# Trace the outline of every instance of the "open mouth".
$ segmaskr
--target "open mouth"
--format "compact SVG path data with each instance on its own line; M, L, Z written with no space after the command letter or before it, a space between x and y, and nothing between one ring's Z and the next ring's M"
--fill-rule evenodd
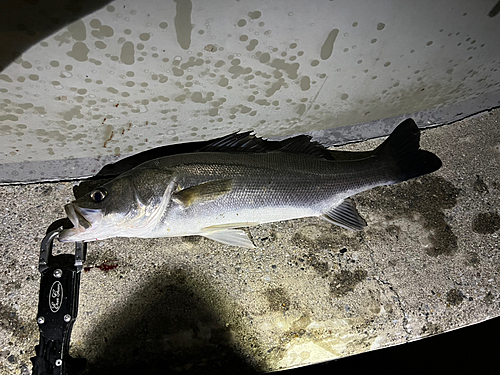
M87 229L92 225L90 221L86 219L80 208L71 203L69 203L64 206L65 211L69 219L72 223L74 227L78 232L82 229L80 228Z
M74 228L66 229L59 234L59 241L64 242L86 241L91 240L96 240L99 236L100 224L102 222L104 214L104 210L100 209L83 208L74 203L69 203L64 206L65 211Z

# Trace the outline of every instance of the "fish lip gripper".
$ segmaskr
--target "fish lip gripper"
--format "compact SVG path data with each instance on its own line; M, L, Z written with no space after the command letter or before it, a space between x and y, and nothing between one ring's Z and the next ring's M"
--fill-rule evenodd
M31 358L33 366L33 375L74 375L79 374L85 369L87 362L85 358L74 358L69 355L69 348L72 329L78 313L79 294L81 273L86 256L87 244L83 242L75 242L75 254L65 254L53 255L53 241L60 234L61 228L48 232L41 242L39 261L39 269L41 276L37 320L40 333L40 342L35 348L36 356Z

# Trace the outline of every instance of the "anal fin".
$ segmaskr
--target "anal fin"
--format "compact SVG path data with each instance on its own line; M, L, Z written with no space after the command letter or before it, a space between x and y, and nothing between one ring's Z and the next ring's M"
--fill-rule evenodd
M251 241L248 236L243 230L237 229L222 229L224 230L212 231L206 233L200 234L205 237L224 244L229 245L242 247L249 248L255 248L255 245Z
M363 230L367 225L364 219L360 216L355 207L351 199L345 199L341 204L323 213L322 218L334 224L342 227L348 229L358 231Z
M238 222L232 222L234 223L220 224L216 224L211 226L205 227L202 230L207 232L214 231L229 229L233 229L237 228L255 226L260 224L257 222L242 222L236 223Z

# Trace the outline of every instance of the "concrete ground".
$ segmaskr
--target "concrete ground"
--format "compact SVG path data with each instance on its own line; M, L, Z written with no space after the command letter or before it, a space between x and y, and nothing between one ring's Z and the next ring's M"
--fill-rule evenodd
M89 374L163 373L167 370L194 373L232 369L241 373L276 370L325 361L374 349L400 344L500 316L500 211L500 109L481 116L422 132L422 148L435 152L443 160L443 166L438 172L402 184L379 188L356 196L355 203L369 225L363 232L351 232L312 218L263 225L249 229L257 248L253 249L236 248L196 237L165 239L113 239L89 244L87 271L82 274L79 315L72 335L72 354L89 359ZM39 244L49 224L64 216L63 205L72 199L73 181L0 187L1 232L0 239L0 374L29 374L38 332L36 321L39 281L37 263ZM369 150L382 141L373 140L343 147L349 150ZM56 243L56 249L71 250L71 246Z

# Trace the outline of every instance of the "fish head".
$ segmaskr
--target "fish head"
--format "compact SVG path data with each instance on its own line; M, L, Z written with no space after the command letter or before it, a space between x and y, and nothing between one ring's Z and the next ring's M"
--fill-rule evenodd
M150 170L133 171L133 173L126 173L105 184L96 188L82 197L64 206L65 211L74 228L62 230L59 236L60 242L92 241L115 237L140 237L155 224L160 206L165 207L169 200L174 182L172 173L156 173Z

